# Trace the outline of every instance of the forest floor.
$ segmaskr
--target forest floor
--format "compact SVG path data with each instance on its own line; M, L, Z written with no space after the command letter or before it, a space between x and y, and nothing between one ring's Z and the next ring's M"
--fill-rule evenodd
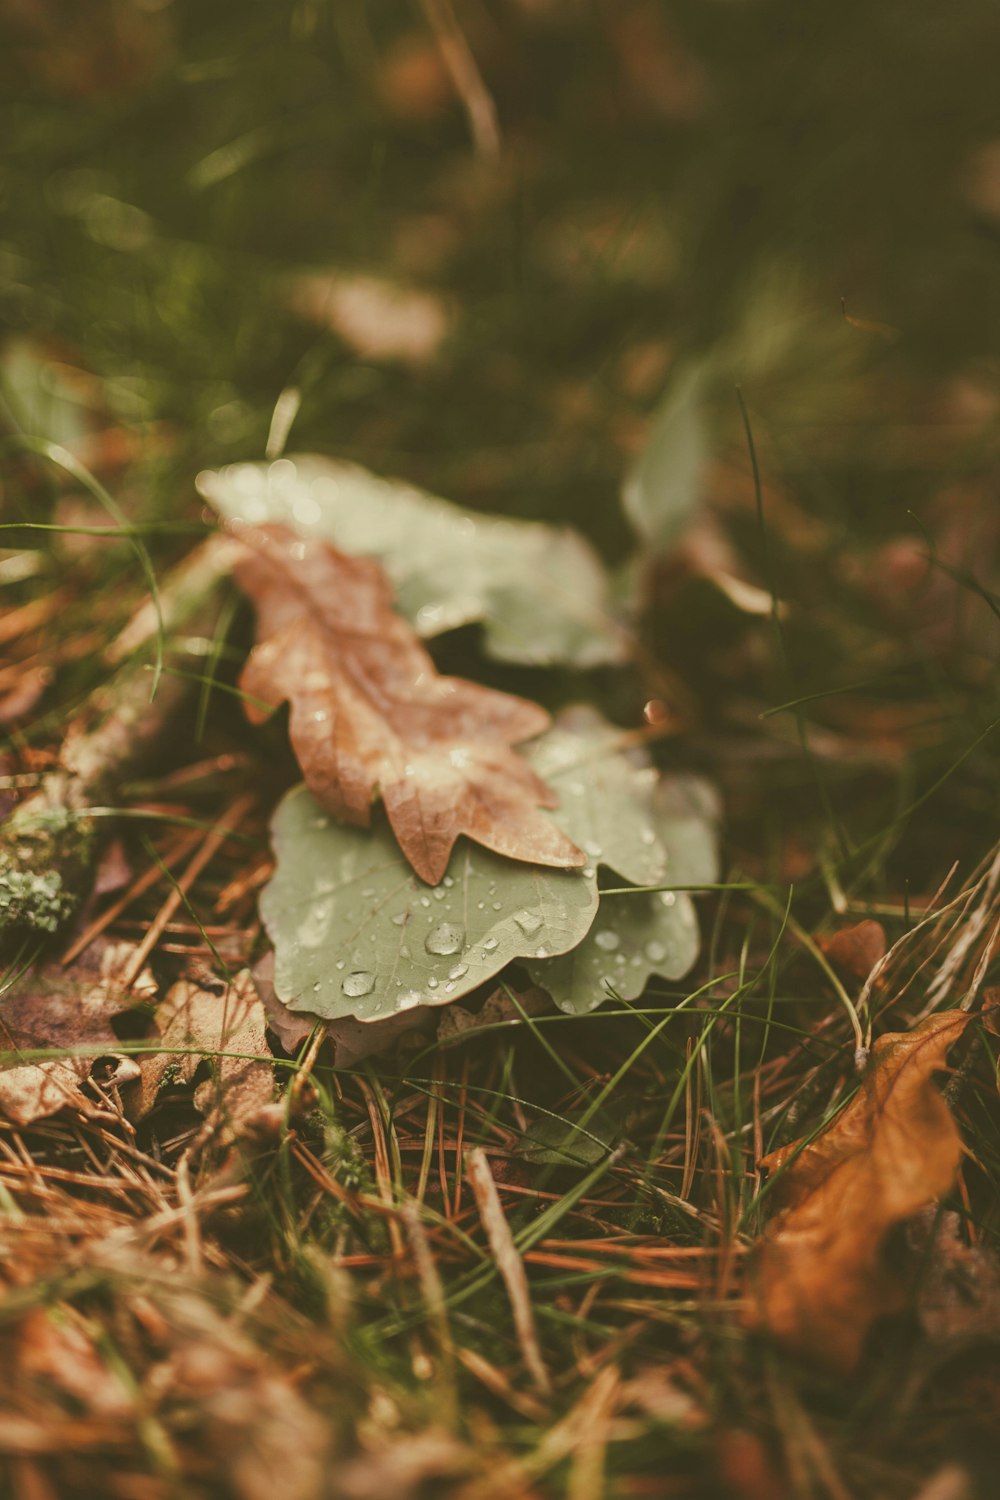
M449 51L448 6L393 7L369 30L364 5L323 8L100 4L84 24L9 7L6 197L20 209L3 242L0 813L9 818L60 786L94 733L110 768L89 781L86 850L46 824L27 888L10 874L11 823L0 837L4 1052L0 1084L0 1497L234 1500L642 1500L986 1500L1000 1461L1000 1114L997 1095L998 760L1000 366L982 331L996 255L996 160L980 149L993 69L964 73L988 9L968 0L965 39L938 50L928 7L912 24L902 59L888 18L865 37L865 60L911 122L927 74L963 107L948 159L923 156L928 224L925 254L885 263L914 225L873 160L866 180L809 91L829 51L863 142L880 129L879 91L862 87L848 18L782 48L738 22L722 41L689 5L668 26L658 7L486 6L471 33L487 84ZM202 468L323 452L426 487L467 509L578 527L613 574L632 644L624 666L498 663L470 624L432 643L439 668L559 709L585 700L629 732L665 776L696 772L719 796L719 876L694 894L702 945L690 973L576 1016L554 1009L518 967L375 1054L342 1061L320 1027L298 1044L265 1022L248 976L270 949L257 904L275 869L268 824L298 775L282 721L252 729L236 684L252 638L250 610L224 580L175 629L134 631L217 523L194 486ZM831 180L793 203L785 157L734 161L730 117L758 129L772 74L800 68L783 105L786 128ZM813 1219L781 1219L772 1153L803 1139L837 1169L802 1188ZM801 1304L779 1307L773 1245L780 1225L808 1242ZM927 143L916 124L884 168L901 176ZM664 502L620 505L625 475ZM912 1037L944 1038L921 1063Z

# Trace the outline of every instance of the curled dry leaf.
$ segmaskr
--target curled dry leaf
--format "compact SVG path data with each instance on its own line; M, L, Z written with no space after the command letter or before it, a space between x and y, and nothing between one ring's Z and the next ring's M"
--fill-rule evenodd
M79 1086L90 1074L100 1048L109 1055L116 1054L120 1045L110 1024L112 1017L152 999L157 989L149 970L143 970L129 991L117 978L126 971L135 949L133 944L97 941L69 970L55 965L28 973L0 997L0 1113L17 1125L28 1125L68 1106L90 1116L105 1113L94 1096L87 1096ZM120 1084L138 1076L134 1064L123 1058L112 1082ZM33 1051L65 1051L63 1056L31 1058ZM73 1049L87 1049L76 1056Z
M849 977L862 981L866 979L887 950L886 932L882 924L873 918L843 928L831 935L817 937L817 945L835 967Z
M201 1084L193 1095L196 1106L206 1117L206 1132L217 1132L220 1143L226 1144L242 1133L258 1113L272 1102L274 1085L270 1051L265 1040L266 1017L249 972L244 970L219 994L184 980L173 986L158 1009L156 1018L163 1050L140 1058L141 1079L136 1097L131 1102L131 1114L139 1119L151 1110L168 1069L181 1081L190 1083L202 1062L212 1062L214 1076Z
M875 1042L867 1074L853 1100L813 1141L792 1143L765 1157L761 1163L771 1174L782 1171L774 1193L781 1209L761 1244L756 1269L757 1321L775 1337L800 1354L845 1372L855 1366L868 1330L876 1318L899 1310L906 1300L902 1283L881 1263L881 1251L888 1231L952 1189L960 1160L962 1142L947 1104L932 1079L970 1019L964 1011L945 1011L930 1017L909 1033L887 1034Z
M257 723L283 702L290 702L290 736L309 789L320 804L337 817L367 828L374 798L381 794L392 829L414 871L429 884L439 883L460 833L508 858L562 868L583 864L584 856L542 811L557 801L543 781L511 747L542 732L549 716L536 704L459 679L442 677L406 622L392 610L390 586L380 566L371 560L347 557L319 540L303 540L282 526L236 528L244 545L236 576L256 606L259 641L241 677L248 716Z

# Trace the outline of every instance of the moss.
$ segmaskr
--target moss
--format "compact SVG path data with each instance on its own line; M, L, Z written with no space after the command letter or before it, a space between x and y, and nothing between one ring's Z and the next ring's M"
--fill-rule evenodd
M22 929L50 935L72 916L89 888L97 841L92 821L62 808L25 808L14 814L0 831L0 930Z

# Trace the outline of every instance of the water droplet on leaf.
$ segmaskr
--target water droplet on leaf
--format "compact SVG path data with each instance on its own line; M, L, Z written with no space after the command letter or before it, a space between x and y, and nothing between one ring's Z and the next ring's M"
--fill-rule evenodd
M460 952L464 944L465 936L464 929L455 923L443 922L433 928L425 939L425 947L429 953L440 955L450 955Z

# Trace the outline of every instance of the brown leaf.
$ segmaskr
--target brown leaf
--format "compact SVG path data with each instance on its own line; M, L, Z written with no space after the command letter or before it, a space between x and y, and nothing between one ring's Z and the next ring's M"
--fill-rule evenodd
M881 1262L880 1253L888 1230L952 1189L961 1156L960 1136L947 1104L931 1078L970 1019L965 1012L949 1011L931 1016L911 1032L885 1035L875 1043L869 1068L858 1092L848 1105L812 1142L790 1144L764 1158L761 1164L771 1173L785 1169L773 1192L782 1209L761 1244L756 1268L757 1318L771 1334L801 1354L838 1369L849 1370L856 1364L868 1329L877 1317L899 1310L905 1299L902 1285Z
M863 981L867 979L875 965L887 952L887 944L885 930L881 923L871 918L846 927L831 935L817 937L817 946L836 968L850 977Z
M556 1008L549 995L540 988L530 987L519 992L515 1002L502 985L491 993L478 1011L472 1011L454 1002L441 1012L437 1025L438 1040L442 1041L493 1026L522 1021L524 1016L533 1017L554 1012Z
M380 1020L363 1022L347 1016L326 1022L307 1012L294 1012L279 999L274 988L274 955L271 951L254 968L253 979L265 1013L268 1026L288 1053L294 1053L312 1034L317 1025L325 1027L325 1038L332 1049L335 1068L353 1069L360 1061L391 1048L401 1036L426 1026L433 1013L431 1007L419 1005Z
M106 1047L107 1054L115 1054L120 1044L109 1023L114 1016L153 997L156 983L145 969L129 992L116 979L126 969L135 951L134 944L95 942L72 968L50 967L28 974L0 998L0 1050L8 1054L0 1075L0 1112L17 1125L27 1125L69 1106L89 1116L105 1113L95 1099L81 1091L79 1084L89 1076L95 1060L93 1049L84 1055L16 1061L16 1054L42 1050Z
M220 1144L232 1141L272 1102L274 1084L270 1050L265 1039L266 1018L248 970L243 970L220 995L184 980L172 986L156 1014L163 1050L140 1059L141 1081L130 1112L139 1119L151 1110L168 1069L182 1082L190 1082L204 1060L213 1063L214 1076L196 1088L194 1104L206 1117L206 1133L218 1132Z
M449 315L441 298L432 292L400 285L380 277L342 272L301 276L292 285L290 299L294 310L309 321L329 327L364 359L421 366L435 357L448 331Z
M559 867L582 865L584 856L539 809L556 805L556 797L510 747L545 730L549 717L536 704L459 679L441 677L408 624L392 610L390 585L375 561L345 556L318 539L304 541L282 526L234 528L245 547L236 575L257 609L258 642L241 677L248 716L256 723L287 699L292 743L310 791L329 812L351 823L368 826L374 796L380 793L399 844L419 877L434 885L443 877L454 842L461 833L510 858Z

